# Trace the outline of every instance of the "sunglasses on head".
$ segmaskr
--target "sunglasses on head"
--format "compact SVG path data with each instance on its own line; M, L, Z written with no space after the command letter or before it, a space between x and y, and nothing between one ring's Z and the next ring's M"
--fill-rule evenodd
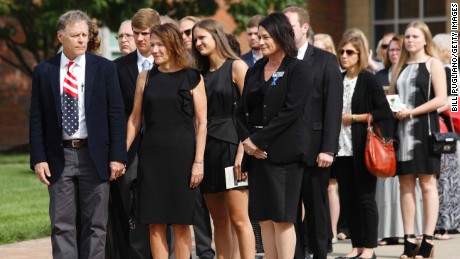
M184 30L181 34L184 34L188 37L191 35L192 29L186 29L188 30Z
M347 56L351 56L352 55L357 54L360 52L356 52L352 50L348 49L345 50L343 49L340 50L340 55L343 55L345 52Z
M387 49L389 46L389 44L382 44L381 47L383 49Z

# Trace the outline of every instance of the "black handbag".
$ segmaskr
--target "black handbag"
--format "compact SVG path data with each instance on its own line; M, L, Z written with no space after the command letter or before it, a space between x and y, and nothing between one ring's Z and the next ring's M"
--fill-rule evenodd
M448 154L455 153L456 151L457 140L459 140L459 136L454 132L447 132L443 133L439 132L431 132L430 117L427 113L428 119L428 124L430 139L431 148L431 152L435 154ZM428 101L430 99L431 85L431 71L429 78L428 97Z
M435 132L431 134L431 151L435 154L449 154L454 153L456 152L456 148L457 140L459 139L458 135L454 132L449 132L443 133Z

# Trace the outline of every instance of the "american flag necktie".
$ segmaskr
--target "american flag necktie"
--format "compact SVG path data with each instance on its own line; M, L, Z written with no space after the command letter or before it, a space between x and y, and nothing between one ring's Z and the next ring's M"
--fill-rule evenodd
M75 62L71 61L68 64L68 69L66 74L64 78L63 89L63 107L62 124L64 132L71 136L78 130L79 126L79 118L78 95L78 84L77 79L72 72L75 66Z

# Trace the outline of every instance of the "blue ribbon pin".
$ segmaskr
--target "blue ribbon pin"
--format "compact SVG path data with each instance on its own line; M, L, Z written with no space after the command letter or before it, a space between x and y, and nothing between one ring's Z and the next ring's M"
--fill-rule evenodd
M272 86L276 86L277 82L278 79L284 75L284 72L275 72L272 77L273 77L273 79L271 85Z

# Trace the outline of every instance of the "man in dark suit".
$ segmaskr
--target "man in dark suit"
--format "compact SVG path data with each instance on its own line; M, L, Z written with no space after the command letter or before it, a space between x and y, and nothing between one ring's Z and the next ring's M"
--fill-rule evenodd
M252 16L248 22L246 29L246 32L248 36L248 43L251 50L245 54L241 56L241 59L247 64L249 68L253 66L258 59L262 58L262 52L260 51L258 33L259 22L265 17L261 15L254 15L256 16Z
M342 79L336 57L330 53L308 44L307 33L309 26L309 16L306 10L296 6L291 6L283 10L290 22L294 30L296 43L298 50L298 59L303 59L311 66L313 78L313 88L306 106L306 126L308 133L307 157L308 161L304 171L301 194L305 209L305 220L307 232L308 245L315 258L326 258L330 239L329 235L331 231L327 189L330 172L329 168L338 149L338 139L341 126L342 101L343 95ZM300 226L295 229L301 232L297 234L298 240L302 240L304 227ZM309 254L307 253L301 258L309 258ZM301 225L301 216L296 223ZM297 241L298 246L304 243Z
M48 186L50 198L49 210L51 222L51 234L53 258L104 258L109 194L109 180L114 180L124 174L126 160L126 120L115 64L101 57L93 55L87 52L89 17L82 11L74 10L61 15L57 24L57 36L64 49L61 53L38 65L34 68L30 113L30 164L42 183ZM80 228L76 227L76 218L80 218Z
M121 200L123 207L121 211L117 210L118 214L122 214L124 216L116 215L122 222L123 227L122 231L125 232L125 237L119 233L116 234L115 241L119 246L119 250L124 251L128 251L129 258L150 258L150 245L149 226L145 224L140 224L137 219L137 208L135 202L137 198L136 188L137 174L137 165L138 161L137 154L140 139L142 134L139 133L128 151L128 168L125 176L111 186L111 191L113 203ZM150 8L141 8L133 16L131 22L134 39L137 49L130 53L115 60L117 67L120 86L125 106L125 112L127 119L130 115L133 107L136 84L137 77L140 71L151 69L153 65L153 57L151 53L150 36L150 28L160 23L160 16L156 11ZM112 225L120 233L115 221ZM125 252L122 252L120 258L126 258ZM128 238L127 242L122 243L123 238Z

